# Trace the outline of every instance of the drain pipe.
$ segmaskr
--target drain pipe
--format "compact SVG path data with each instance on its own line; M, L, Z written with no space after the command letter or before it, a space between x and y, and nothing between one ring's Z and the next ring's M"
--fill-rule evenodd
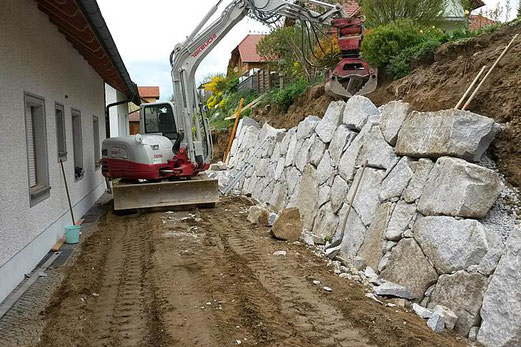
M131 100L127 100L129 99L126 100L117 102L109 104L106 107L105 117L106 133L106 138L110 138L111 137L110 134L110 108L116 106L123 104L127 104L131 102Z

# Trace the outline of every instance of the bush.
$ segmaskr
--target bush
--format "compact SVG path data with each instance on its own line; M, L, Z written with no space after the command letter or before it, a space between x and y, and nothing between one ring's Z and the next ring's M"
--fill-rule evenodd
M407 48L399 54L391 59L389 64L387 70L391 75L393 79L398 79L404 77L410 73L410 68L411 62L416 61L423 59L427 56L433 54L437 48L442 42L438 40L432 39L421 43L412 47Z
M308 88L311 84L305 79L300 79L288 84L281 89L279 88L269 91L265 98L264 103L270 103L282 111L286 113L290 106L294 103L295 99L304 93Z
M364 0L362 3L362 12L366 18L369 26L374 26L385 25L398 20L408 19L417 23L427 24L431 24L441 19L443 15L446 4L446 0Z
M428 29L420 27L409 20L400 20L387 25L377 27L366 35L362 43L362 57L368 62L374 66L380 68L390 64L391 60L399 55L408 48L416 46L428 41L440 41L444 33L440 30L432 27Z

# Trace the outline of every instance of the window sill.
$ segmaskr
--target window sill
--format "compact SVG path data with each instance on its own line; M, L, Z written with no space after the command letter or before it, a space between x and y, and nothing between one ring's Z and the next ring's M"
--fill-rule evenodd
M41 186L41 185L30 189L30 206L32 207L42 201L46 199L50 196L50 192L51 188L50 186Z

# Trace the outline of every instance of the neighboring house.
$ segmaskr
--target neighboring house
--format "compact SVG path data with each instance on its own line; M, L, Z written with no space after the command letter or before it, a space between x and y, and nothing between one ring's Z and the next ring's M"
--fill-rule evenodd
M99 165L102 141L110 131L106 125L105 104L105 82L139 105L137 87L132 81L120 56L95 0L3 0L0 15L0 137L2 141L0 152L0 300L1 302L46 255L52 247L64 235L64 227L71 224L66 192L59 162L63 162L73 208L76 220L85 214L105 192L105 183Z
M480 14L477 15L470 15L469 18L469 30L473 31L478 30L489 25L493 25L499 23L495 21L484 16Z
M260 69L267 65L267 61L257 53L257 45L265 35L259 34L248 34L232 52L228 67L228 74L239 75L245 74L253 69Z
M145 103L150 103L157 102L160 98L160 86L140 86L138 88L140 100ZM128 120L129 134L131 135L140 134L140 128L139 121L140 123L139 107L131 103L132 112L128 116Z
M110 132L110 137L114 137L123 136L129 135L129 109L128 102L124 102L129 99L127 96L116 89L112 87L108 84L105 84L105 90L106 106L116 103L117 104L109 108Z

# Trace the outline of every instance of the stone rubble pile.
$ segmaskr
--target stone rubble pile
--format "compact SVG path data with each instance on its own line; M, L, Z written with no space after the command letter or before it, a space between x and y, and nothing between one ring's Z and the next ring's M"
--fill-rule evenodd
M384 283L389 282L404 288L415 302L430 312L431 325L437 329L448 320L455 331L466 337L470 334L486 346L521 345L521 229L515 226L516 216L512 203L514 194L494 169L479 163L500 128L492 119L466 111L450 110L435 112L413 112L408 104L398 101L377 108L366 97L356 96L346 102L336 101L331 103L323 118L309 116L292 130L275 129L266 124L262 127L250 118L241 120L227 165L228 170L215 173L223 186L251 159L251 164L235 189L242 194L247 194L277 211L297 207L302 220L303 235L312 236L314 243L325 245L340 240L340 253L355 263L363 263L373 270ZM352 197L353 205L344 228L344 220ZM361 181L356 196L355 186Z

